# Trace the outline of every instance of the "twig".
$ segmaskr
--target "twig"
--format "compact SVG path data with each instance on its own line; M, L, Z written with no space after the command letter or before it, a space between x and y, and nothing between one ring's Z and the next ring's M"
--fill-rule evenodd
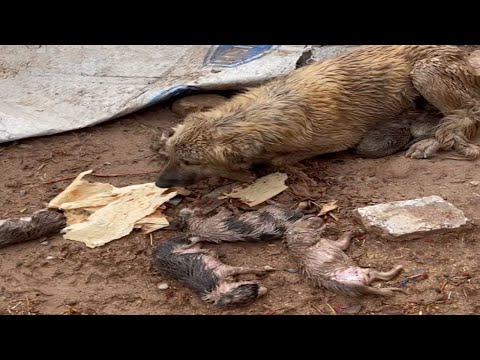
M340 220L337 218L339 217L337 217L330 212L326 213L336 221Z
M97 174L95 173L89 174L90 176L103 177L114 177L129 176L142 175L154 173L160 173L160 170L154 170L156 171L151 171L135 173L112 174ZM59 182L75 179L78 175L74 175L76 176L71 176L53 180L52 180L40 183L42 184L53 184ZM29 185L31 184L27 184L25 185Z
M314 309L318 314L323 314L323 313L320 308L319 308L316 306L312 304L310 304L310 307Z
M30 177L31 177L35 175L47 165L48 164L44 163L42 164L32 173L27 176Z
M443 292L447 284L447 280L446 282L445 280L440 288L440 293L444 293Z
M63 181L71 180L76 178L78 176L68 176L70 177L66 177L49 181L45 182L40 183L42 184L52 184ZM26 185L31 185L29 184L28 184Z
M29 296L25 295L27 308L28 314L29 315L31 315L32 314L30 310L31 308L30 302L28 297Z
M405 279L412 279L425 275L425 273L418 273L420 274L416 274L408 277Z
M326 305L330 308L334 315L335 314L336 316L337 313L334 309L329 303L325 302Z
M151 171L135 173L114 174L96 174L94 173L88 175L99 177L116 177L127 176L142 175L155 173L159 173L162 171L160 170L154 170L156 171Z

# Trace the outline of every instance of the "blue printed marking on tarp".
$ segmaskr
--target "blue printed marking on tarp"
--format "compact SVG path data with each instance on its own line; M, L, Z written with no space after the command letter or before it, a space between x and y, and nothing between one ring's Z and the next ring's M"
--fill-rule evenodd
M198 89L194 86L184 85L179 85L181 86L176 86L166 89L155 95L148 101L148 106L158 102L167 100L168 99L179 95L184 93L188 91L196 90Z
M261 57L277 47L279 45L216 45L211 48L204 60L204 65L207 66L232 67L236 67L252 61Z

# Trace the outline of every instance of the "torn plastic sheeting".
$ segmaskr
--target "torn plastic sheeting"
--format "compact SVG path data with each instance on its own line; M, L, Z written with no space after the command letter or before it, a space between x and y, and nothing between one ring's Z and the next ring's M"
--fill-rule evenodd
M234 89L257 84L295 69L297 61L305 50L306 45L221 45L143 46L97 45L67 46L59 45L11 46L0 46L0 143L34 136L47 135L91 126L138 110L190 90L211 90Z

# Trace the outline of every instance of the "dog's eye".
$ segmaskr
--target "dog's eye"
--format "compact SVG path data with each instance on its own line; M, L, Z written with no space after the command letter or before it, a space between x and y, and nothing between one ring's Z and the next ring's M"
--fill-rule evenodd
M201 165L201 163L194 160L195 161L192 161L182 160L182 164L186 166L194 166Z

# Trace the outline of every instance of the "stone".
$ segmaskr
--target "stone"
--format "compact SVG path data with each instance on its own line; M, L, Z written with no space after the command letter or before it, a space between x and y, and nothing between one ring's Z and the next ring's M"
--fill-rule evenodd
M361 222L367 232L385 239L398 241L411 240L434 234L443 234L460 231L466 228L471 224L470 220L466 218L463 212L439 196L434 195L427 197L401 201L386 203L354 209L354 213Z
M166 283L161 283L157 285L158 289L161 290L165 290L169 288L169 285Z
M339 55L343 53L354 49L358 47L358 45L326 45L322 46L314 45L312 48L312 60L317 61L323 60Z
M187 96L178 100L173 103L172 107L172 111L176 114L180 116L184 117L191 113L195 112L199 112L209 110L225 102L228 99L225 97L220 95L210 94L201 94L197 95Z

